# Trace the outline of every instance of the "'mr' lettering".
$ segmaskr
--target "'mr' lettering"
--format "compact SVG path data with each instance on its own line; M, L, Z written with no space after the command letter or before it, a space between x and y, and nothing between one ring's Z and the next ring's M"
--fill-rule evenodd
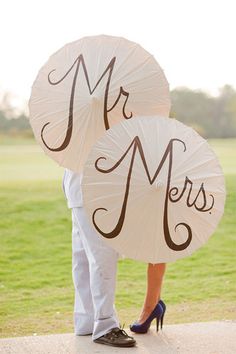
M57 85L61 83L68 75L72 70L75 66L75 69L71 88L69 106L68 121L66 133L64 140L60 146L56 147L50 147L46 142L44 138L44 130L51 122L47 122L42 128L41 133L41 137L44 144L49 150L55 152L64 150L69 144L71 139L73 129L74 109L74 100L76 88L77 79L79 71L80 66L82 66L83 71L86 81L90 96L92 95L107 73L107 80L104 95L104 107L103 114L104 126L107 131L109 128L108 113L116 106L119 101L121 96L125 96L125 101L123 105L122 113L124 118L128 119L132 117L132 111L128 116L125 111L126 105L129 95L129 93L124 90L122 86L120 87L120 91L118 96L113 105L108 109L108 101L109 89L112 75L114 68L116 57L113 57L93 88L91 87L88 74L83 55L80 54L73 64L65 74L62 78L57 81L52 81L50 77L53 71L55 73L55 69L51 71L48 75L48 82L52 85Z

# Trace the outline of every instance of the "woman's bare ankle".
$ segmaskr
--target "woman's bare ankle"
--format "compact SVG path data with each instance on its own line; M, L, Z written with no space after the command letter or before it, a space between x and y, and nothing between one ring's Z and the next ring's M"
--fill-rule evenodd
M144 306L138 320L138 323L142 324L142 323L146 321L146 320L154 309L156 305L156 302L155 304L151 305L153 304L148 305L150 304Z

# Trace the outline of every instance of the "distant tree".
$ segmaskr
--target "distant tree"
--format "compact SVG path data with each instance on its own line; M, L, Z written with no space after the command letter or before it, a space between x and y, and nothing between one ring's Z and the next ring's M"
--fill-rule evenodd
M229 85L225 85L220 91L220 95L216 98L215 97L215 102L213 115L214 123L214 128L212 132L215 135L212 137L224 137L222 138L235 137L236 135L236 93L234 89Z
M187 88L179 88L171 91L171 99L172 103L171 116L194 128L202 135L208 137L211 129L214 109L214 102L212 98L204 92L200 91L194 91Z
M171 116L176 118L186 124L192 127L199 132L202 136L210 138L219 138L236 137L236 92L231 86L225 85L220 91L219 96L215 97L210 96L204 92L200 91L194 91L187 88L179 88L172 91L171 96L172 103Z
M29 122L28 118L25 113L16 108L12 106L11 101L11 95L7 93L5 93L2 97L0 103L0 134L19 134L23 135L32 136L32 131Z

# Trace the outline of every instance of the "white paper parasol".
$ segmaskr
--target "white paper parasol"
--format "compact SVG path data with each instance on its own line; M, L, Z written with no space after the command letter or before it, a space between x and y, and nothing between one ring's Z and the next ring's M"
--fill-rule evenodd
M84 204L90 220L100 236L120 253L131 258L153 263L168 262L187 256L203 245L214 231L223 213L225 197L224 177L216 156L206 141L192 129L173 119L158 117L142 117L123 122L110 129L94 146L89 156L85 166L82 188L84 197Z
M147 52L139 45L123 38L101 35L92 37L86 37L66 45L49 58L48 62L41 69L33 85L29 104L30 116L30 122L37 140L46 153L61 165L75 171L80 172L91 148L98 138L102 136L106 130L119 121L140 115L150 115L157 114L168 116L170 107L169 88L164 73L152 55Z

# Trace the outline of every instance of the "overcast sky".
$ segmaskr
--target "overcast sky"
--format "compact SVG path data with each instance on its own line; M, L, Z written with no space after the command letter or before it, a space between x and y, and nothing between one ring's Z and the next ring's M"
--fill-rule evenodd
M153 54L165 72L171 89L180 86L187 86L194 89L203 89L216 95L218 88L227 83L236 87L236 0L148 0L142 1L136 0L86 0L82 1L78 0L1 0L1 10L0 33L1 44L0 67L0 91L10 91L26 101L30 95L31 86L40 68L51 54L67 43L87 35L107 34L125 37L140 44L147 50Z

